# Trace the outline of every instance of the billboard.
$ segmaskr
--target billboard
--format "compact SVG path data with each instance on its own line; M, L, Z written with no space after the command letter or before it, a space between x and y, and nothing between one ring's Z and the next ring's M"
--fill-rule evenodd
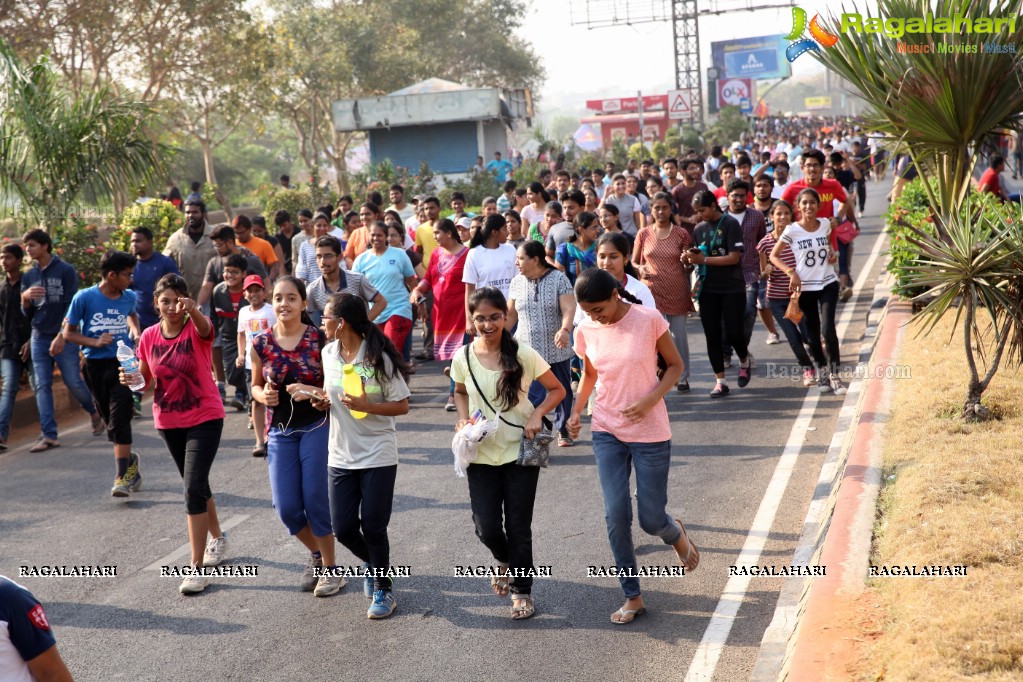
M637 112L639 100L636 96L610 99L592 100L586 100L586 108L592 111L603 113ZM652 96L643 96L642 101L644 111L662 111L668 108L668 95L654 95Z
M719 108L730 106L738 106L743 114L752 114L755 95L754 81L750 79L729 78L717 80L717 102Z
M815 96L813 97L806 97L804 101L805 108L808 110L824 110L832 108L832 98L829 96Z
M785 78L791 75L790 64L783 54L788 44L781 35L772 35L716 42L711 43L713 65L718 69L722 78L739 78L762 79Z

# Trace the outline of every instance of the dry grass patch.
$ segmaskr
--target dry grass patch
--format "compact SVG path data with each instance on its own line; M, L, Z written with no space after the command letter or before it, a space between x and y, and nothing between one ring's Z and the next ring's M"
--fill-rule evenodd
M872 562L879 566L968 565L968 577L908 578L876 578L871 584L886 613L884 635L869 647L862 678L905 680L1023 680L1023 396L1023 374L1002 370L986 393L984 401L1000 419L979 424L965 424L957 418L966 392L965 357L959 332L947 343L952 326L950 319L943 322L926 338L913 338L915 327L908 328L898 363L912 366L912 378L898 381L891 419L886 428L884 451L885 486L881 495Z

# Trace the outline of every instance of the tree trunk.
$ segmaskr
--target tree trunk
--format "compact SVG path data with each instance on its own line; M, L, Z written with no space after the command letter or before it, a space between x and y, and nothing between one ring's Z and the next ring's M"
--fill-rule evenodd
M207 183L216 187L215 193L215 197L229 220L233 217L233 211L229 201L224 192L218 186L214 164L213 149L211 141L207 138L200 139L203 156Z

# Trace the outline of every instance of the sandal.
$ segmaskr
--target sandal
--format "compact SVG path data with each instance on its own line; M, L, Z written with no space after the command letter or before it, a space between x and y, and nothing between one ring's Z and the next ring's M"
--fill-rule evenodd
M512 596L511 618L514 620L522 620L530 618L535 615L535 608L532 595L524 594L517 594ZM516 601L520 603L520 606L515 606Z
M642 607L638 609L626 609L624 606L612 614L610 619L612 623L623 625L628 624L646 613L646 608Z
M510 589L510 575L507 573L504 574L491 576L491 585L495 594L499 596L508 596ZM501 566L501 568L507 571L508 566Z
M682 534L685 538L688 546L685 556L681 555L676 548L676 554L684 567L688 571L694 570L699 564L700 558L700 554L698 549L689 537L685 527L680 520L676 518L675 521L679 524Z

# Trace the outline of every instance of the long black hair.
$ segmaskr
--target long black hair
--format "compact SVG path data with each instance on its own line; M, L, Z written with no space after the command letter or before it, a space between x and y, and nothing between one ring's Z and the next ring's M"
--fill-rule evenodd
M297 290L303 302L307 301L307 292L305 282L297 277L290 275L285 275L278 278L274 284L274 289L282 283L291 283ZM301 322L306 325L316 327L307 310L302 310L300 317ZM272 291L271 293L271 301L272 299Z
M573 221L574 232L568 239L569 242L575 243L579 238L579 231L591 225L594 221L598 221L598 218L593 212L583 211L576 215Z
M470 248L486 244L491 236L507 224L506 218L499 214L492 214L486 217L482 228L478 230L473 234L469 244Z
M598 251L603 244L609 243L623 255L625 263L624 270L626 274L634 278L639 279L640 275L631 261L631 250L628 238L622 232L606 232L596 239L596 245L595 250Z
M509 410L515 407L519 402L524 369L518 360L517 355L519 346L506 327L502 331L500 350L500 360L501 374L497 383L497 402L500 402L503 410ZM507 300L499 289L492 287L481 287L473 291L469 298L468 306L470 315L474 313L479 305L486 303L498 309L507 314L508 310Z
M555 269L547 259L544 245L537 241L532 239L528 239L518 247L526 258L536 258L541 266L548 270Z
M441 218L434 225L435 229L448 233L457 243L461 244L462 242L461 237L454 223L449 218Z
M549 202L551 198L549 194L544 187L542 183L534 181L529 184L528 189L535 194L539 194L542 198L545 203Z
M606 271L596 268L589 268L578 275L574 289L576 297L578 302L593 303L603 302L611 299L615 291L627 302L642 305L641 301L629 292L625 288L613 275Z
M337 292L330 297L325 306L325 315L341 320L364 339L365 347L365 362L372 366L377 376L392 380L399 372L407 377L409 368L391 341L368 317L367 303L360 297L347 292ZM391 371L388 375L385 357L391 361Z

